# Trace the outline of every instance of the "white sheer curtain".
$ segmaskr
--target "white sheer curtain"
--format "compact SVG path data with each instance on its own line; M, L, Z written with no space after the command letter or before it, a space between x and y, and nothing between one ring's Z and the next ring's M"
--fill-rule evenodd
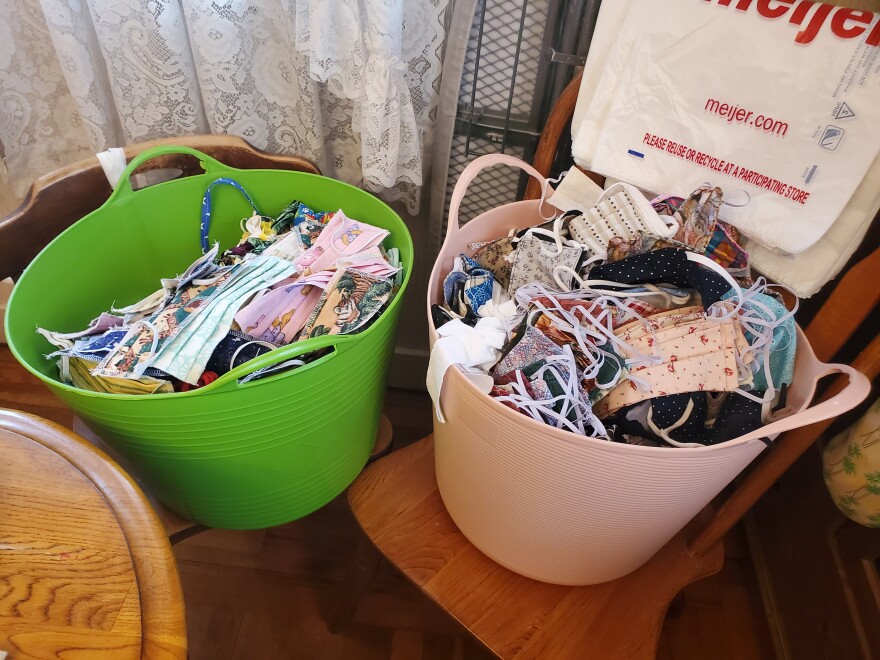
M446 0L105 0L0 0L0 134L6 171L0 171L0 196L21 196L34 177L112 146L169 136L208 132L238 134L260 149L302 155L315 160L326 174L360 185L391 200L401 199L412 213L419 209L420 191L431 156L431 137L439 86Z

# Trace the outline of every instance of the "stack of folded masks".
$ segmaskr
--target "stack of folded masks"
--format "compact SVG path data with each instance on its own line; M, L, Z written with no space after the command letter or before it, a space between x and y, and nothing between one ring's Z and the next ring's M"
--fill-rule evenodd
M363 331L379 317L403 282L399 250L383 247L388 231L348 217L342 211L318 212L295 200L276 218L258 215L242 220L243 235L239 244L221 254L217 245L193 263L181 276L161 280L161 288L138 302L103 313L83 330L69 334L37 329L57 349L46 357L58 360L60 379L81 388L107 393L156 394L197 389L250 360L291 342L327 334L351 334ZM315 360L324 353L317 351L249 375L248 380L262 377Z
M786 414L785 391L792 380L796 341L793 313L786 308L777 292L762 279L751 281L747 253L740 247L736 231L720 219L724 192L707 184L686 197L667 196L649 201L630 185L616 184L589 210L565 213L541 225L468 246L472 254L460 254L443 283L443 304L433 305L432 316L439 338L433 349L428 388L436 400L445 365L457 364L482 390L506 406L556 428L630 444L683 447L717 444L746 434Z

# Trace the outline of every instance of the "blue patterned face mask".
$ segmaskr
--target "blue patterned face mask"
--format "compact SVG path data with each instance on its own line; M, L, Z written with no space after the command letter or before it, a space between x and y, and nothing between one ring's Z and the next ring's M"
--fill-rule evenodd
M228 333L235 314L246 300L258 291L292 275L296 271L292 263L273 257L256 257L244 263L236 275L200 311L198 317L157 352L150 365L190 384L196 384L217 345Z
M209 280L194 280L190 286L179 290L168 305L158 312L133 324L126 337L93 371L93 375L129 378L140 378L149 366L159 369L185 382L195 384L214 348L230 328L233 316L243 302L257 291L283 279L295 272L295 266L280 258L259 256L252 258L234 267L222 269Z

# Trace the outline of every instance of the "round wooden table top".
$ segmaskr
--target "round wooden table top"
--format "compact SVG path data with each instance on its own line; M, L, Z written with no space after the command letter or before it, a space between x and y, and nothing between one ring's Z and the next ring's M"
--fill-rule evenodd
M186 658L186 633L182 592L170 544L162 526L142 492L125 472L108 456L68 430L38 417L0 409L0 651L8 651L10 660L29 658L135 659L140 658Z

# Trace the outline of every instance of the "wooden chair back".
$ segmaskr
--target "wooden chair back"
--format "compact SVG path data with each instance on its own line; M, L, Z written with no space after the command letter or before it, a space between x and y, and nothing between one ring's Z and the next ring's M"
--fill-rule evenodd
M21 205L6 217L0 220L0 280L10 277L16 278L45 245L61 232L78 220L99 207L107 200L112 190L97 158L93 157L67 166L40 177L29 189ZM228 135L200 135L164 139L125 146L125 154L128 161L147 149L168 144L187 146L201 151L230 166L243 169L268 168L301 171L320 174L318 167L309 160L295 156L269 154L254 148L242 138ZM138 173L167 169L179 170L178 177L202 172L195 157L184 154L172 154L151 159L138 169Z

